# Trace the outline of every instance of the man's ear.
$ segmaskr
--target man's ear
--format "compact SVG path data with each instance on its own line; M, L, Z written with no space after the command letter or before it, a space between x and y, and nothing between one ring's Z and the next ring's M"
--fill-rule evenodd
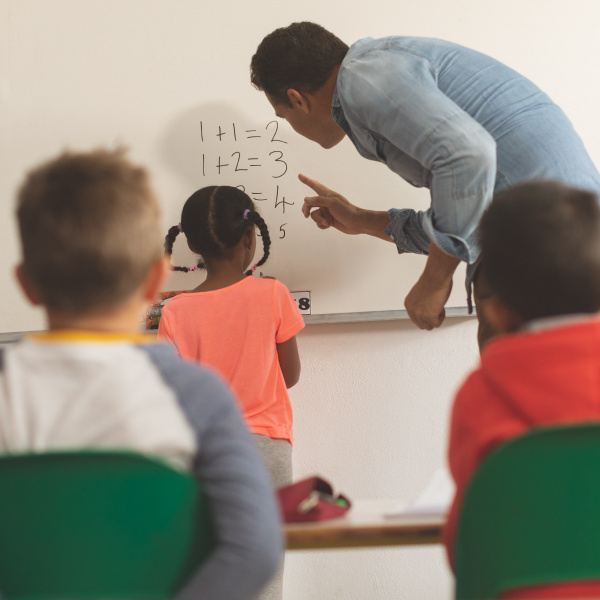
M509 333L517 331L523 325L524 321L518 314L495 297L492 297L486 300L482 308L486 320L489 321L495 330L501 333Z
M156 302L159 292L170 269L170 259L168 256L164 256L153 264L149 270L147 275L142 285L143 299L146 302L152 303Z
M293 108L297 108L305 113L309 113L311 108L310 101L307 95L297 90L291 88L287 90L287 96Z
M37 306L41 305L42 303L34 288L29 281L25 273L22 262L15 267L15 275L20 287L24 293L26 297L32 305Z

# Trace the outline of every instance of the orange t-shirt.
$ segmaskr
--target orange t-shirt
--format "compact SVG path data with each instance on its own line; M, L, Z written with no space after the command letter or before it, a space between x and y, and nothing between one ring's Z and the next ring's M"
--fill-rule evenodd
M260 279L249 276L230 286L212 291L180 294L169 300L163 308L157 335L173 342L181 356L213 368L228 382L238 399L241 411L250 431L273 438L288 439L292 444L292 410L275 345L290 339L304 327L303 319L288 289L279 281L272 279Z

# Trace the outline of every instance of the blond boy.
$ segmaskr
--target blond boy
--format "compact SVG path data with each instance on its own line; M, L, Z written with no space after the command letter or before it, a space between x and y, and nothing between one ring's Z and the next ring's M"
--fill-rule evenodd
M159 207L144 169L130 163L121 152L98 151L87 153L67 153L29 172L18 194L17 212L23 259L17 270L17 278L31 303L45 307L49 330L0 351L0 453L92 448L127 449L161 457L174 466L194 472L208 496L217 537L216 549L180 591L179 598L212 599L251 599L275 571L282 550L278 514L266 472L226 387L214 374L178 359L170 348L136 333L145 306L155 298L167 270L162 250Z

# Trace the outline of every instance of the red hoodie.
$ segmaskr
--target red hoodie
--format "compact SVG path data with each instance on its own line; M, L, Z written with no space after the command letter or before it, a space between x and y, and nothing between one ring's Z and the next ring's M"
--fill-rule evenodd
M491 341L482 354L480 367L469 376L457 394L452 411L449 447L449 467L456 484L456 494L444 533L444 540L451 564L456 521L463 493L474 471L487 454L497 446L538 426L600 420L600 319L595 317L540 331L507 335ZM544 586L514 591L501 598L600 598L600 581L578 584Z

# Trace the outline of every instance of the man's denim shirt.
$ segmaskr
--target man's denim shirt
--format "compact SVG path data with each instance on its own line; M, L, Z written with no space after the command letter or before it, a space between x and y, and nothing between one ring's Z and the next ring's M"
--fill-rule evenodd
M486 55L443 40L409 37L390 37L377 40L366 38L351 46L340 68L332 104L332 117L346 133L362 156L382 162L412 185L431 189L431 205L428 210L394 209L389 210L391 221L385 232L396 245L399 252L427 254L431 240L447 254L473 265L478 258L477 225L493 194L522 181L533 179L555 179L600 193L600 176L567 117L539 88L513 70Z

